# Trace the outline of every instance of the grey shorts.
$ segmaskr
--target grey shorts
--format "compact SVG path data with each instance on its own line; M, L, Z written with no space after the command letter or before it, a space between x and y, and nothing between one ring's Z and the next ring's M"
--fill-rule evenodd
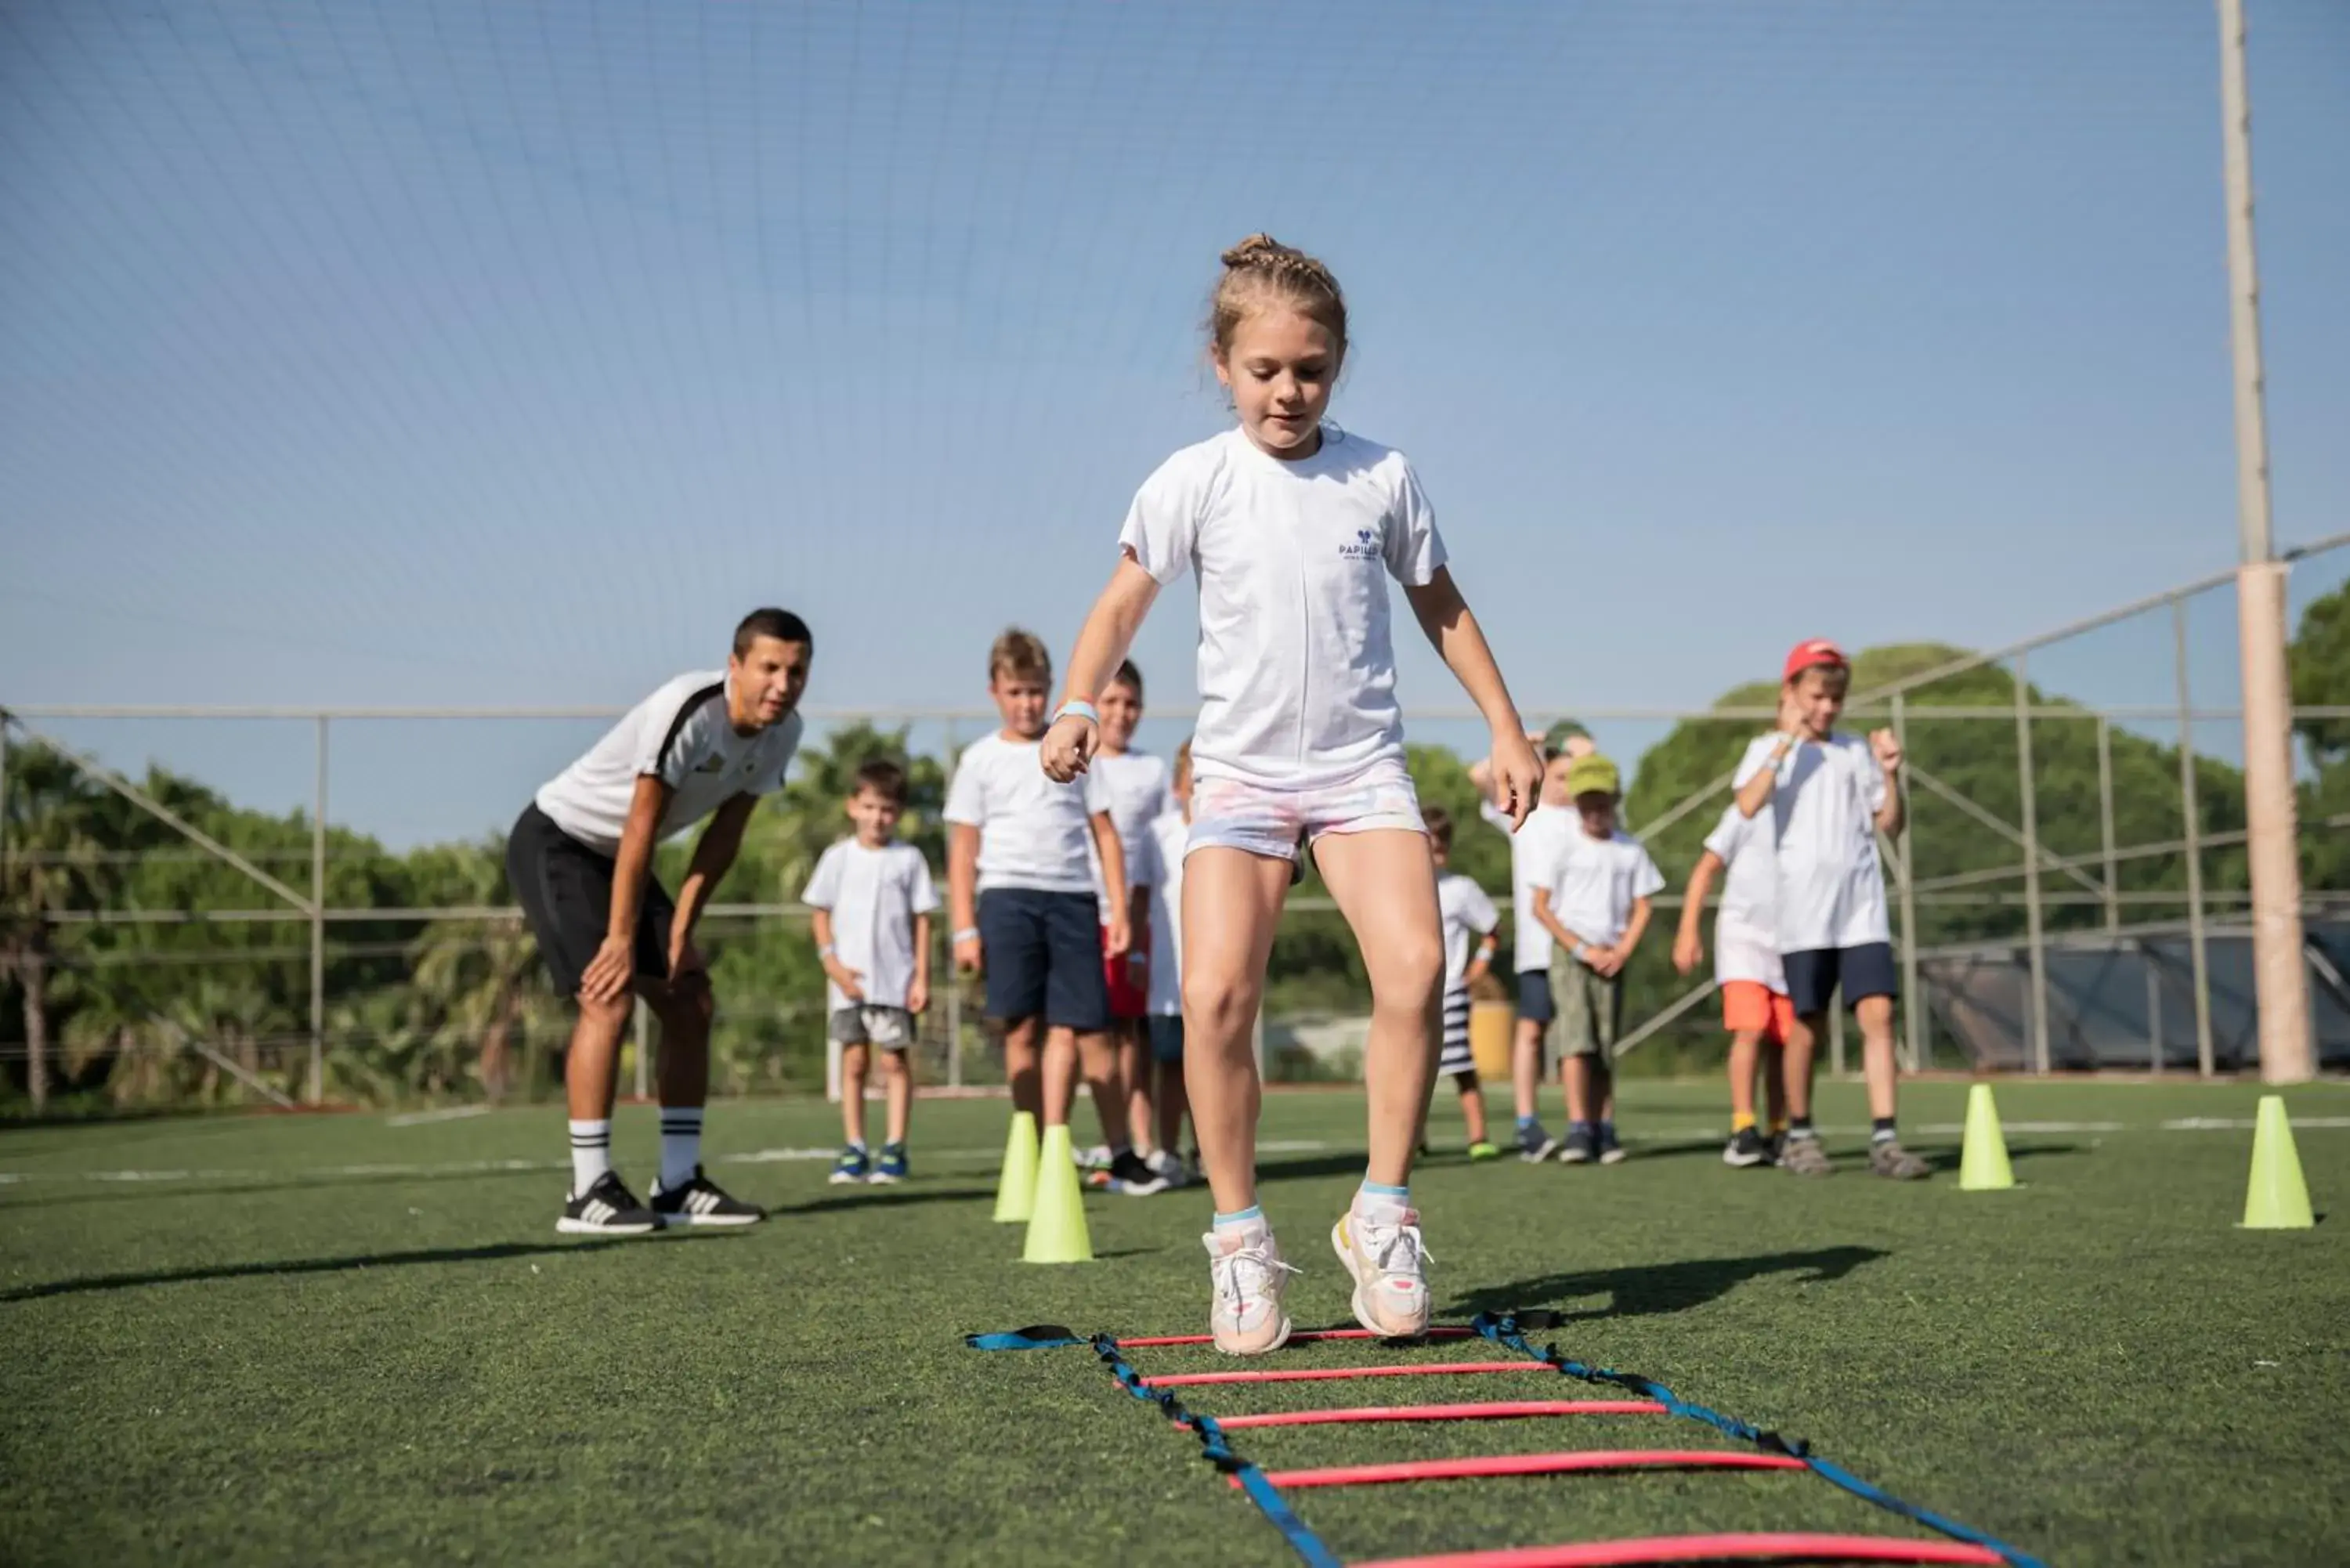
M845 1045L869 1044L894 1051L906 1049L913 1041L913 1018L907 1009L880 1005L855 1005L836 1010L828 1016L828 1039Z
M1621 977L1604 977L1562 948L1555 951L1550 969L1550 986L1555 998L1563 1054L1568 1056L1589 1055L1609 1058L1619 1031L1622 1004Z

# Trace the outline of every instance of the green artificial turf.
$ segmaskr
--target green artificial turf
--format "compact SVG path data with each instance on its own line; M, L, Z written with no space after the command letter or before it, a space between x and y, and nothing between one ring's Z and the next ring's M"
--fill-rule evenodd
M822 1104L760 1102L714 1107L708 1152L720 1179L779 1213L754 1231L608 1242L557 1239L561 1113L541 1108L403 1127L374 1116L172 1119L0 1132L0 1561L36 1563L1102 1563L1175 1557L1233 1564L1292 1562L1276 1532L1149 1407L1121 1394L1084 1350L981 1355L961 1335L1044 1322L1139 1334L1205 1326L1204 1194L1088 1200L1096 1263L1058 1269L1019 1264L1020 1231L988 1219L1002 1103L924 1103L915 1127L916 1180L897 1189L828 1188L820 1159L838 1124ZM1721 1166L1719 1092L1708 1085L1635 1085L1622 1119L1635 1158L1611 1170L1431 1160L1417 1179L1441 1317L1506 1305L1563 1311L1565 1354L1657 1377L1687 1397L1800 1438L1863 1477L2058 1563L2313 1564L2350 1559L2350 1090L2324 1085L2290 1095L2320 1226L2294 1234L2239 1231L2250 1131L2162 1129L2166 1119L2251 1117L2251 1087L2002 1085L2019 1190L1968 1195L1954 1179L1962 1086L1926 1083L1908 1093L1908 1141L1949 1168L1930 1183L1898 1187L1860 1172L1857 1091L1825 1089L1820 1112L1846 1168L1823 1183ZM1748 1528L1904 1532L1904 1524L1807 1475L1681 1473L1451 1482L1295 1493L1298 1512L1347 1559L1657 1532ZM1307 1147L1267 1155L1263 1202L1303 1274L1289 1298L1301 1326L1345 1319L1347 1294L1323 1236L1359 1174L1359 1095L1274 1096L1264 1137ZM1268 1469L1477 1452L1719 1444L1699 1426L1650 1416L1546 1421L1243 1431L1234 1444ZM1207 1411L1590 1394L1556 1377L1481 1376L1191 1390ZM1498 1356L1475 1342L1394 1351L1358 1344L1294 1347L1281 1366ZM625 1173L650 1175L654 1113L626 1107L615 1140ZM1144 1372L1216 1367L1207 1350L1135 1351ZM1444 1095L1431 1134L1457 1148L1460 1123Z

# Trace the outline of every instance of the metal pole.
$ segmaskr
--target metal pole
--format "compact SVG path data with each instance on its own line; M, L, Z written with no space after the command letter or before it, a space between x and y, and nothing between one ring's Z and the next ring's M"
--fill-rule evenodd
M1840 992L1829 1012L1830 1060L1831 1077L1841 1079L1846 1073L1845 1012Z
M8 772L9 720L5 711L0 711L0 890L5 890L9 885L12 869L12 850L8 832L7 801Z
M2109 721L2101 714L2096 727L2101 843L2105 892L2105 921L2108 934L2119 930L2119 907L2117 898L2117 859L2116 851L2111 748L2111 728Z
M641 1102L649 1097L649 1060L650 1042L650 1010L647 1001L640 995L636 999L634 1010L634 1093L637 1099Z
M2202 884L2199 809L2192 727L2188 646L2188 612L2184 597L2173 600L2175 678L2178 711L2179 753L2192 987L2195 1012L2198 1071L2205 1079L2214 1075L2214 1062Z
M2274 558L2260 326L2243 0L2218 0L2236 444L2239 475L2240 571L2238 575L2249 866L2252 897L2252 941L2262 1077L2271 1084L2305 1083L2315 1076L2303 930L2286 647L2285 566Z
M948 1084L951 1088L961 1088L963 1079L961 978L955 967L953 955L952 910L949 908L945 922L947 940L946 964L942 971L945 978L945 1000ZM944 725L945 758L945 779L951 793L959 761L956 725L951 717Z
M323 1104L323 1065L325 1023L325 925L329 722L324 714L316 719L313 836L312 839L309 977L310 982L309 1016L310 1027L307 1103L315 1106Z
M2033 1070L2043 1075L2050 1071L2046 971L2033 757L2031 729L2027 656L2020 654L2015 658L2014 686L2022 829L2023 845L2030 992Z
M2147 1001L2151 1072L2157 1076L2162 1073L2165 1064L2165 1046L2162 1025L2161 997L2161 969L2149 948L2142 943L2139 948L2147 973Z
M1906 765L1898 777L1903 816L1903 830L1896 845L1900 878L1899 890L1905 1070L1913 1073L1919 1071L1922 1060L1922 999L1918 991L1914 866L1914 823L1910 817L1908 774ZM1906 762L1908 753L1905 697L1896 692L1891 701L1891 725Z

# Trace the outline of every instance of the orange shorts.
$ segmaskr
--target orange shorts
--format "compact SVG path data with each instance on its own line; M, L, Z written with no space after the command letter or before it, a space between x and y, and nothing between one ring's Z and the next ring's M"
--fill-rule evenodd
M1794 1017L1789 996L1770 991L1764 984L1750 981L1731 981L1722 985L1724 1027L1732 1033L1758 1030L1766 1044L1784 1044Z

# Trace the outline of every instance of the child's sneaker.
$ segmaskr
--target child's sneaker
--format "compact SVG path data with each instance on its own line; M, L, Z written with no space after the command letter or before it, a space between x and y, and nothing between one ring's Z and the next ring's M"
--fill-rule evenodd
M1739 1130L1726 1144L1722 1152L1723 1163L1733 1168L1745 1168L1766 1165L1773 1160L1773 1151L1756 1128L1751 1126Z
M1596 1135L1587 1127L1577 1127L1570 1131L1558 1155L1560 1163L1574 1165L1591 1163L1597 1157Z
M1108 1168L1107 1185L1109 1190L1128 1196L1142 1197L1155 1195L1167 1190L1169 1184L1167 1179L1138 1155L1129 1149L1121 1151L1116 1156Z
M1282 1304L1288 1275L1300 1272L1284 1262L1268 1226L1260 1221L1212 1231L1201 1239L1211 1258L1211 1331L1215 1348L1227 1355L1243 1355L1267 1354L1287 1342L1293 1325Z
M1785 1142L1779 1162L1782 1168L1799 1176L1824 1177L1834 1173L1834 1165L1817 1136L1794 1136L1791 1134Z
M1626 1151L1619 1142L1613 1124L1603 1123L1599 1128L1597 1145L1597 1158L1600 1164L1608 1165L1621 1163L1626 1158Z
M847 1145L836 1160L828 1178L830 1184L852 1184L867 1181L870 1171L870 1160L868 1151L862 1145Z
M1076 1162L1082 1170L1092 1172L1107 1171L1112 1162L1111 1151L1107 1145L1097 1145L1076 1150L1075 1154Z
M1925 1160L1908 1152L1895 1139L1887 1137L1872 1140L1869 1155L1870 1170L1875 1175L1898 1180L1924 1179L1931 1174L1931 1168Z
M734 1198L707 1178L702 1167L697 1164L690 1179L674 1189L665 1189L657 1185L650 1194L650 1207L664 1226L743 1226L759 1222L766 1217L761 1207Z
M873 1184L894 1184L905 1180L909 1173L909 1163L905 1146L901 1143L891 1143L887 1145L869 1179Z
M1559 1152L1561 1143L1538 1123L1519 1129L1518 1139L1521 1159L1529 1163L1542 1163L1550 1159Z
M1383 1338L1416 1338L1427 1334L1430 1314L1425 1274L1426 1255L1415 1210L1394 1202L1353 1206L1332 1228L1332 1246L1355 1280L1352 1306L1358 1324Z
M1500 1149L1489 1140L1480 1140L1470 1145L1467 1151L1469 1159L1473 1163L1499 1159L1501 1153Z
M1183 1161L1170 1150L1160 1149L1145 1158L1145 1163L1154 1174L1163 1179L1169 1190L1187 1185L1190 1179Z
M568 1197L558 1217L557 1232L568 1234L636 1235L649 1233L660 1229L660 1218L638 1201L614 1171L607 1171L586 1192Z

